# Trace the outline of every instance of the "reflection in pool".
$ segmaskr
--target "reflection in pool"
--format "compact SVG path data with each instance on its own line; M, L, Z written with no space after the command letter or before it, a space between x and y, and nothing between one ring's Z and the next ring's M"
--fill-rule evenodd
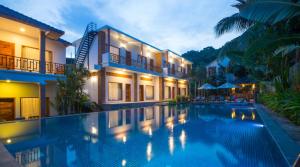
M25 166L56 166L60 167L69 166L162 166L286 166L285 161L254 110L251 106L214 105L197 105L165 106L155 106L143 108L123 110L50 118L34 121L24 121L0 124L0 138L19 163Z

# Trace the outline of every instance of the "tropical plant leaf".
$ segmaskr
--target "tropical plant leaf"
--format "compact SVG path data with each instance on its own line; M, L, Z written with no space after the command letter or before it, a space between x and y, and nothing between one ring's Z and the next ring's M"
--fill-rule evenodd
M223 35L225 33L230 32L234 30L239 31L244 31L246 30L253 25L254 25L254 22L248 20L243 17L241 17L239 13L236 13L229 17L227 17L219 21L215 27L215 33L219 36Z
M300 15L300 2L289 0L244 0L242 4L241 2L235 5L234 6L238 8L240 12L240 16L244 17L244 18L252 21L256 21L262 23L273 25L284 20L287 20Z

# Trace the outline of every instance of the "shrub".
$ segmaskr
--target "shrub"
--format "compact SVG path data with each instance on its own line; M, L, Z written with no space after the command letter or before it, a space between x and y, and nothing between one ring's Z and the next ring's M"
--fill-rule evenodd
M289 91L287 92L279 93L275 93L261 94L259 97L259 101L275 112L276 112L283 116L287 118L297 125L300 125L300 93L298 92L293 92Z

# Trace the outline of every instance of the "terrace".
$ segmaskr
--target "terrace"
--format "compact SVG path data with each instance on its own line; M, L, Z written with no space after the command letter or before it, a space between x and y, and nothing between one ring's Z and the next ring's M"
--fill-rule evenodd
M20 57L5 55L0 55L0 69L5 70L23 71L26 72L40 73L40 67L41 61L37 59L33 59ZM43 66L45 66L46 72L46 74L64 74L65 64L49 62L45 62Z
M122 67L130 70L143 72L146 73L152 73L158 75L161 73L162 73L162 68L159 66L154 65L154 62L151 58L149 62L145 57L139 54L134 59L132 56L132 52L126 50L126 54L125 56L121 55L121 48L111 45L110 46L110 50L114 50L113 52L104 54L103 61L104 64L109 64L112 66Z

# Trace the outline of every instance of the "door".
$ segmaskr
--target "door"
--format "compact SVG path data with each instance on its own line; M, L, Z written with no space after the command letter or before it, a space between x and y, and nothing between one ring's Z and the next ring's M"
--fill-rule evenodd
M175 64L172 64L172 74L175 74Z
M131 85L130 84L126 84L125 88L126 86L126 97L125 101L128 102L132 101L131 100Z
M3 41L0 41L0 69L14 69L15 67L15 57L14 59L15 45L12 43L7 42Z
M4 99L0 99L0 122L3 121L11 121L15 119L15 112L14 107L15 109L14 100L13 98L2 98Z
M144 101L144 85L139 85L139 95L140 101Z
M175 87L172 87L172 99L175 99Z
M153 71L154 71L154 60L152 59L150 59L150 70Z
M126 50L126 65L130 66L133 64L131 63L132 61L131 62L132 57L131 52Z

